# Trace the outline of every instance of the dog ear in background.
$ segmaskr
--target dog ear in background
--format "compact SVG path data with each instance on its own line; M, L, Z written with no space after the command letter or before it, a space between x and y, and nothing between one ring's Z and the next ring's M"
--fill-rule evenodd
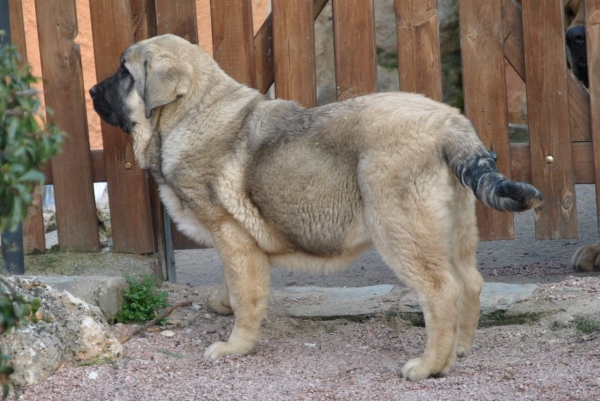
M146 118L150 118L153 109L163 106L172 102L187 94L190 85L193 72L192 66L174 57L168 56L156 56L146 63L146 80L144 93L145 111Z
M585 23L584 0L565 0L564 4L565 10L565 22L566 32L565 34L567 59L570 67L577 78L587 87L589 86L587 58Z

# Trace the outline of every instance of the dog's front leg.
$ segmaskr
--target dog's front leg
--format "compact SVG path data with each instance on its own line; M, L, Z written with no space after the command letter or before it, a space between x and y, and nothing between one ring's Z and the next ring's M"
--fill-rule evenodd
M230 304L235 316L235 323L231 334L227 342L218 342L211 345L204 354L205 358L215 359L225 355L237 354L244 355L254 351L259 341L260 335L261 322L266 313L269 293L269 263L267 255L260 249L252 237L235 221L228 221L220 226L219 230L214 233L215 243L221 256L224 268L224 278L227 283Z

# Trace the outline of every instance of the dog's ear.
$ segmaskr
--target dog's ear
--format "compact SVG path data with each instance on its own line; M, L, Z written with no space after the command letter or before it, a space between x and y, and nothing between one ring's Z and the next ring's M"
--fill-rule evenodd
M193 70L190 64L171 56L158 55L146 61L145 65L146 71L146 78L144 92L145 112L146 118L150 118L153 109L163 106L172 102L187 94L192 78Z

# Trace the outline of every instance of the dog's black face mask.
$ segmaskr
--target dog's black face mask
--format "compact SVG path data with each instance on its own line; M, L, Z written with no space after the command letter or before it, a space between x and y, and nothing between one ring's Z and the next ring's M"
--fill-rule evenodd
M565 24L568 28L565 33L566 48L568 64L577 79L583 83L587 87L589 86L586 42L585 19L585 13L584 0L564 0L565 14Z
M589 86L587 61L586 38L585 26L573 26L566 31L566 43L569 54L569 61L572 71L580 81L584 83L586 87Z
M134 89L134 80L130 73L122 63L117 72L94 86L89 91L94 105L94 109L105 122L118 127L130 135L136 123L130 120L131 111L125 101Z

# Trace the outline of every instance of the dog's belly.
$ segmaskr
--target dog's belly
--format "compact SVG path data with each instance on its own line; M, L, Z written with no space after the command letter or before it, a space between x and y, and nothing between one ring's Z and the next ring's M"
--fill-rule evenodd
M323 150L308 153L304 147L290 147L268 154L256 161L249 180L249 195L268 224L284 236L289 243L300 253L327 258L339 255L346 249L367 242L363 220L363 208L357 180L355 164L353 158Z

